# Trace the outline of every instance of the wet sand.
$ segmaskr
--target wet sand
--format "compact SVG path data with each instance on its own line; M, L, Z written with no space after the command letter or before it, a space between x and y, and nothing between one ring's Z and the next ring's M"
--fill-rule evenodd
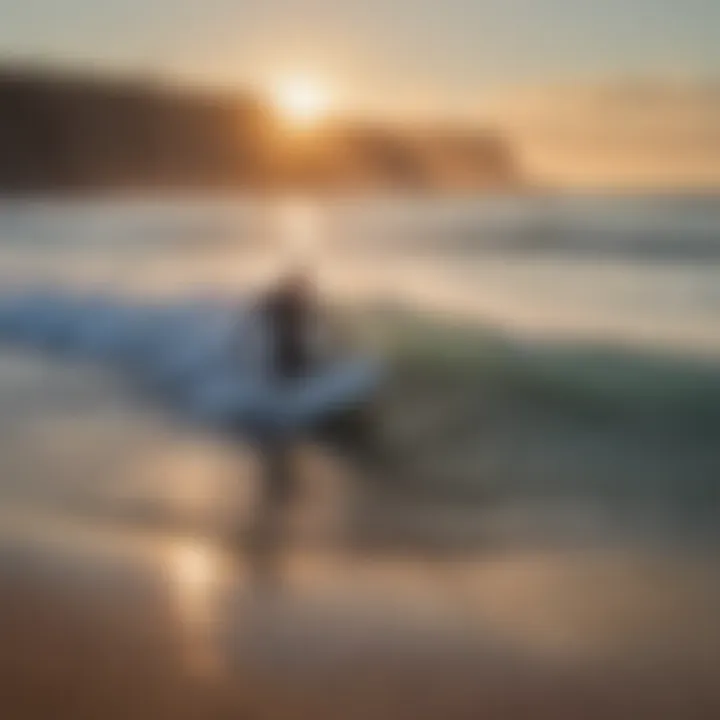
M15 514L0 521L0 703L7 718L270 718L716 718L720 712L717 672L720 645L713 613L717 596L706 575L684 565L683 570L646 558L604 554L514 554L454 563L431 564L408 558L287 556L279 584L268 586L255 583L241 554L199 538L141 535Z
M245 718L420 720L426 718L681 719L720 718L720 626L715 615L720 599L720 579L716 555L657 546L636 546L608 536L607 527L578 545L552 542L543 528L529 536L526 519L498 509L461 517L457 507L411 512L382 501L384 527L401 531L405 544L395 545L385 536L361 549L338 542L306 543L291 537L279 547L275 577L255 575L243 545L228 541L224 523L248 503L247 466L222 446L162 422L101 372L7 354L0 369L3 476L0 522L0 716L11 720ZM346 527L356 516L343 512L343 487L312 472L315 511L311 526ZM417 539L456 533L464 524L486 543L466 544L465 552L430 553ZM365 507L375 521L378 507Z

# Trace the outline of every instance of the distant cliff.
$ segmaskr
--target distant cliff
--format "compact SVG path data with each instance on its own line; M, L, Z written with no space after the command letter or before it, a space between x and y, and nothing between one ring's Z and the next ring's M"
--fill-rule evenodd
M502 190L518 188L522 183L511 149L502 138L488 131L445 129L412 130L374 125L336 122L312 132L293 133L279 126L268 108L251 96L180 88L147 82L0 70L0 192L39 192L153 188L271 188L360 188Z

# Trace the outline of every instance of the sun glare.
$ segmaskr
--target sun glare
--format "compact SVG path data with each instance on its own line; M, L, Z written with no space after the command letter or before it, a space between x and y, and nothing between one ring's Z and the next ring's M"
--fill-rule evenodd
M290 124L298 126L307 126L315 124L324 118L327 114L330 102L329 94L323 86L307 78L296 77L279 82L273 90L274 103L280 116Z

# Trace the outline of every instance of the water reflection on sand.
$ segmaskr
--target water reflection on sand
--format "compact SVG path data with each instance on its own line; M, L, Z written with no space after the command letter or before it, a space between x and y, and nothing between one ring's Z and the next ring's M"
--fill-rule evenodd
M271 717L333 717L349 702L365 717L463 717L479 706L493 708L490 717L525 717L532 706L554 717L577 717L578 702L589 703L587 717L629 717L710 717L719 708L714 675L720 651L715 609L720 596L717 573L707 561L645 550L521 551L485 553L459 561L365 554L350 556L292 549L281 586L257 586L243 556L210 538L146 534L115 528L78 526L75 521L44 521L14 514L0 518L0 611L12 625L8 647L0 650L0 665L22 648L27 682L46 685L48 633L61 636L74 664L63 682L104 688L108 673L117 674L124 687L163 687L182 705L202 707L253 707ZM43 607L40 625L30 608Z
M278 583L259 583L243 538L227 532L246 518L253 497L253 459L235 449L172 425L138 403L104 373L29 357L5 355L0 368L0 445L4 466L0 520L0 615L4 641L0 649L0 689L14 718L43 717L35 703L46 701L56 717L180 718L237 717L242 712L265 717L475 718L480 707L487 717L620 718L659 717L717 717L720 706L716 672L720 658L720 630L716 618L720 587L715 553L611 537L603 523L580 543L529 533L521 515L486 507L479 516L452 510L404 515L409 530L424 536L435 527L442 536L465 525L485 539L458 552L386 541L355 545L332 533L318 541L291 534L279 544ZM342 530L356 509L329 468L314 474L307 512L311 524ZM379 506L400 527L400 507Z

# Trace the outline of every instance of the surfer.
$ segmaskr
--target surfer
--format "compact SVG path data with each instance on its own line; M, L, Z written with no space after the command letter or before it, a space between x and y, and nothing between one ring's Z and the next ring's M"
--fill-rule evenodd
M260 312L269 334L271 345L270 371L276 382L281 383L296 380L310 373L314 365L311 339L316 307L313 288L308 276L297 270L286 277L261 300Z
M271 423L262 434L259 444L264 476L261 488L262 499L260 504L254 558L267 570L278 546L283 516L291 504L297 473L296 457L298 441L302 438L313 440L331 447L366 470L377 457L375 423L371 398L363 397L362 401L347 407L327 399L321 401L322 409L307 426L289 431L280 424ZM261 323L269 340L268 375L275 394L281 398L287 393L288 399L304 383L309 388L326 385L328 378L333 379L332 348L333 342L322 343L320 329L330 324L318 302L314 284L305 272L295 271L285 276L260 299L257 308ZM345 392L358 380L349 374L345 380Z
M259 309L270 339L269 372L275 386L281 391L294 384L308 383L312 380L322 385L324 375L332 375L333 356L338 353L342 341L331 320L320 306L314 284L306 272L296 270L286 276L261 299ZM331 402L317 420L303 429L303 436L333 446L337 449L356 454L368 445L372 422L370 409L373 404L370 397L351 407L334 407Z
M288 275L261 297L257 307L259 318L269 342L269 353L265 358L267 374L274 393L281 394L292 382L301 382L303 376L309 373L312 362L308 338L313 306L312 289L306 275L296 272ZM296 441L271 420L257 438L263 473L261 481L257 522L252 539L255 568L263 577L273 573L275 553L279 547L283 516L291 502L294 488Z
M270 338L270 373L277 387L286 387L291 383L309 382L311 378L322 381L323 371L332 367L333 354L338 352L341 341L337 332L331 339L333 324L320 307L314 285L306 273L296 271L289 274L267 293L260 303L260 311ZM304 435L346 451L361 452L368 444L372 428L371 397L351 407L334 408L331 403L317 421L304 429Z

